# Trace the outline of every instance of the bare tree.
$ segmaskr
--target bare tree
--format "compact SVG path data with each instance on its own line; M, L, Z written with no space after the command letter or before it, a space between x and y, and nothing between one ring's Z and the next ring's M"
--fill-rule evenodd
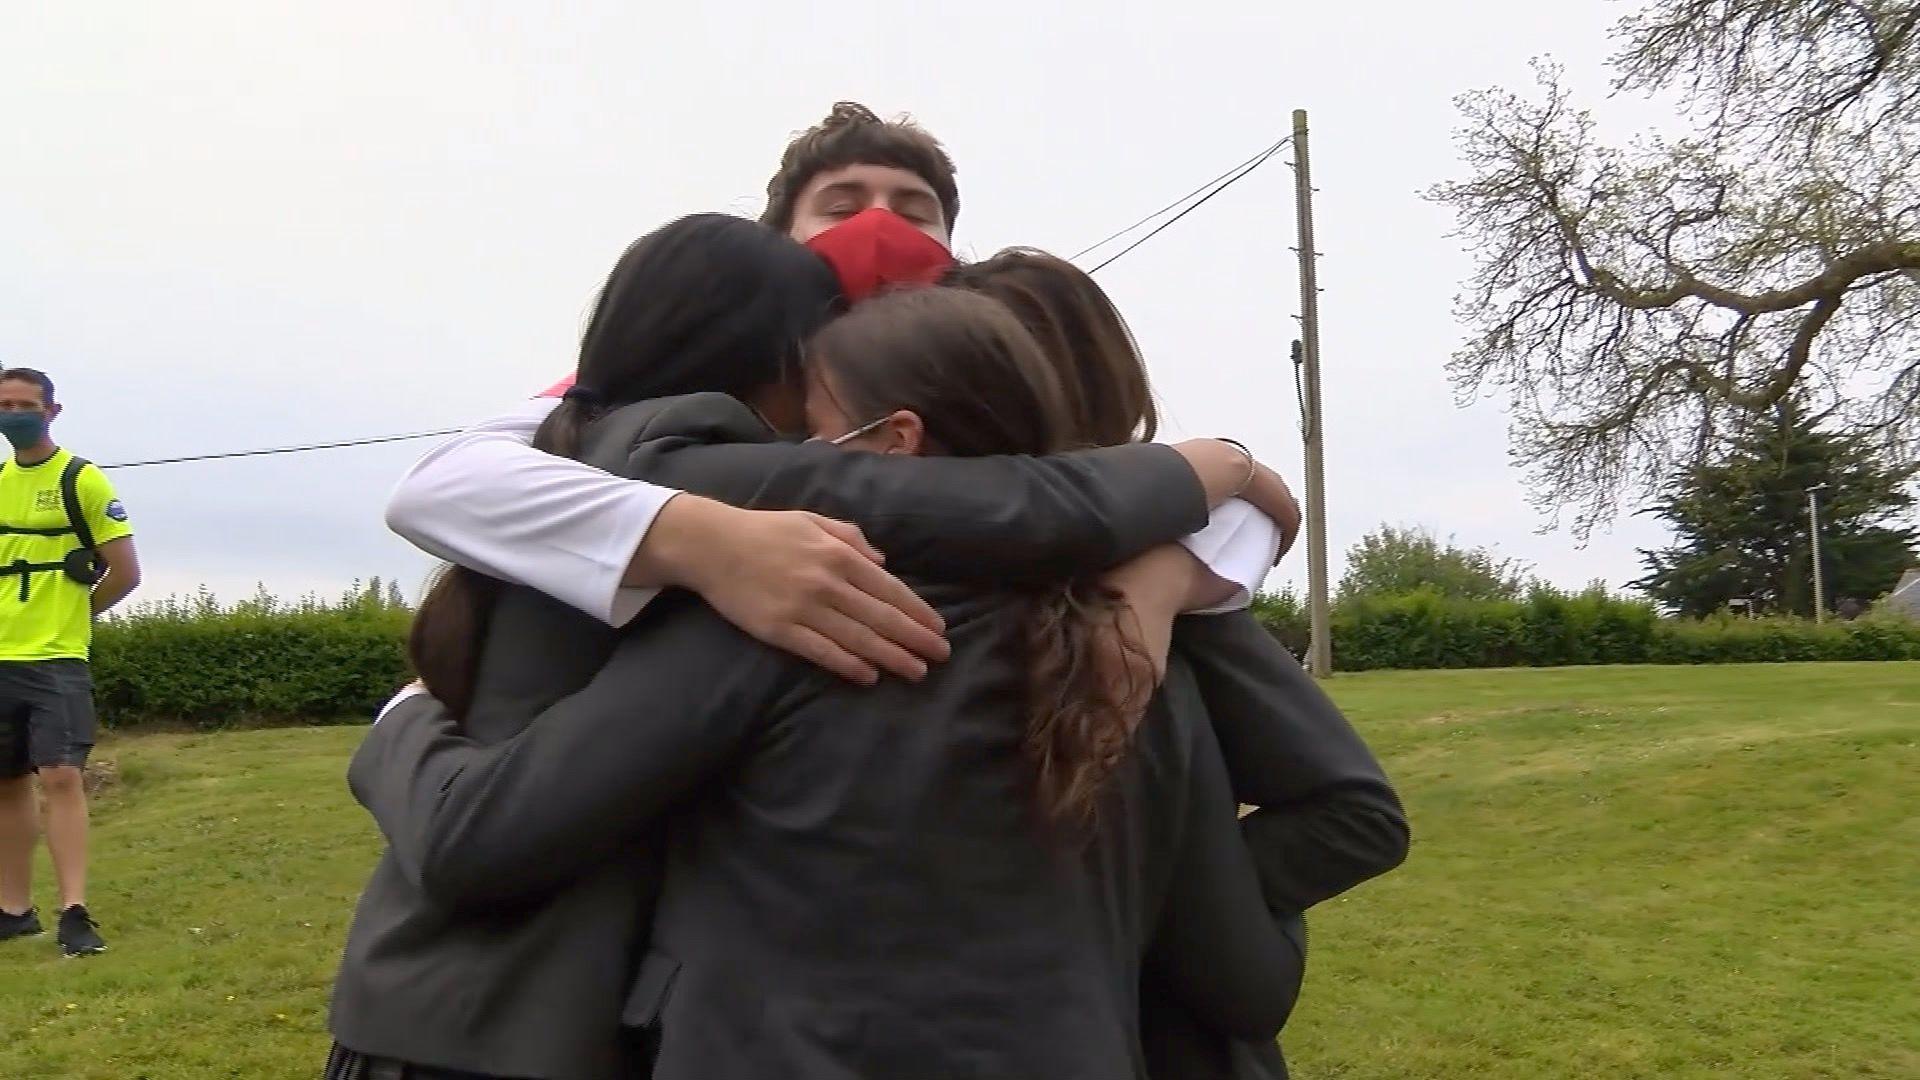
M1450 374L1464 397L1501 390L1511 403L1514 457L1533 477L1536 503L1583 534L1615 512L1623 495L1650 492L1676 468L1711 456L1742 415L1766 410L1792 393L1834 407L1840 430L1869 435L1898 460L1920 459L1920 0L1656 0L1617 26L1616 90L1672 98L1690 132L1683 139L1643 136L1620 147L1600 142L1590 113L1575 106L1556 66L1536 62L1538 93L1527 97L1496 88L1462 96L1459 140L1469 175L1433 188L1429 197L1452 208L1476 269L1456 303L1470 336L1451 360Z

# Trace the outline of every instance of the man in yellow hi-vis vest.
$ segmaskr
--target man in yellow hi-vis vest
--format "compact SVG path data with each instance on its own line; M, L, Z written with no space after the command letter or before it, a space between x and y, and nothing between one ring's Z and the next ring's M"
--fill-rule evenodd
M57 941L68 957L102 952L106 947L85 904L87 809L82 771L94 740L94 711L88 662L93 618L128 595L138 584L139 570L127 514L102 471L53 443L48 426L60 412L51 378L32 368L0 369L0 429L11 458L0 458L0 941L44 932L31 900L31 859L39 824L34 788L35 773L47 806L46 834L61 897Z

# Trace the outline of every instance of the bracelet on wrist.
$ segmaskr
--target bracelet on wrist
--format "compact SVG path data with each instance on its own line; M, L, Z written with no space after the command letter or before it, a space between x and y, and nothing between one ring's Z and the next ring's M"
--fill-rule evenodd
M1257 460L1249 448L1239 441L1230 438L1216 437L1216 441L1222 442L1240 451L1246 459L1247 465L1247 475L1230 497L1238 497L1246 492L1256 477L1258 469Z

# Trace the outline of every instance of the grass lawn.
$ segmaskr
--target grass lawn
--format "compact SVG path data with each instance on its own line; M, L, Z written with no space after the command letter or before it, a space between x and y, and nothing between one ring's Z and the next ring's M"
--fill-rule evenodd
M1405 868L1315 912L1308 992L1284 1040L1300 1080L1691 1078L1920 1078L1920 664L1382 674L1336 679L1332 689L1391 767L1414 819L1415 853ZM121 777L97 808L94 905L114 951L89 961L61 961L50 937L0 945L0 1077L105 1080L315 1077L325 1052L325 997L352 904L377 848L374 830L348 798L340 776L357 728L126 737L101 748ZM36 890L43 908L51 902L51 872L42 856Z

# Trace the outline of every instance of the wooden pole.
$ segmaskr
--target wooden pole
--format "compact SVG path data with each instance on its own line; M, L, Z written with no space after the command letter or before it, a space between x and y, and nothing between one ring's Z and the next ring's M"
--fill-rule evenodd
M1293 136L1300 273L1303 385L1305 413L1306 519L1309 575L1308 598L1311 633L1307 670L1317 678L1331 674L1333 667L1329 615L1324 456L1316 276L1307 111L1293 111Z

